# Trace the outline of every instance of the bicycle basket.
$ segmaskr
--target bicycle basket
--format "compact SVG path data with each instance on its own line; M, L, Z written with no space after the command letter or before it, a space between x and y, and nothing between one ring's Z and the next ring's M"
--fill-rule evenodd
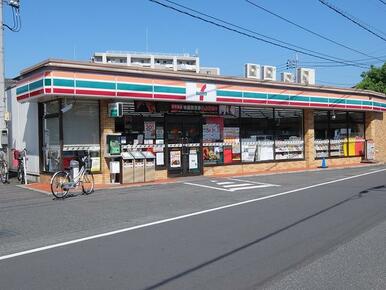
M84 165L86 169L91 169L92 165L92 161L91 157L87 157L84 162Z

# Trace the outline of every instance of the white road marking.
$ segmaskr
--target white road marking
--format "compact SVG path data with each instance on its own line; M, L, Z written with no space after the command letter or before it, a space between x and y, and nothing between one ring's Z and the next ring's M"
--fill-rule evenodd
M222 188L211 186L200 184L192 183L188 182L184 182L184 184L195 186L207 188L218 190L223 191L230 191L224 188Z
M233 192L236 191L240 190L253 189L260 188L271 187L271 185L256 185L252 186L249 186L237 188L234 188L228 189Z
M368 172L361 174L338 179L295 189L271 195L248 200L240 202L218 207L179 216L171 218L160 220L149 223L121 229L78 239L72 240L65 242L59 243L37 248L2 256L0 256L0 261L9 259L29 254L69 245L104 237L118 234L148 227L169 222L183 219L212 212L243 205L263 200L286 195L297 192L313 188L335 183L360 177L377 173L386 171L386 168L375 171Z
M242 179L230 178L232 180L238 181L251 183L255 184L266 185L275 186L279 186L281 185L271 184L258 182L254 181L246 180Z
M225 188L242 187L245 186L250 186L254 184L251 183L241 183L237 184L232 184L222 186Z
M233 184L236 182L232 182L228 181L226 182L219 182L216 184L221 185Z

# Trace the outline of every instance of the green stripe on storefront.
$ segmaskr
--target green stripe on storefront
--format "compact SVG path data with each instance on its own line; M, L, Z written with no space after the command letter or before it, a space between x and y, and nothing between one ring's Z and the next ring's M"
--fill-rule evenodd
M310 100L310 98L309 97L301 96L288 96L290 97L289 100L292 101L307 102L311 101Z
M310 99L311 104L312 103L329 103L329 99L328 98L312 97Z
M50 79L46 79L48 78L44 79L44 85L47 86L51 86L52 80Z
M273 100L288 101L290 99L289 96L290 95L268 95L268 100Z
M336 104L343 104L347 101L345 99L335 98L329 98L329 103Z
M230 97L236 97L241 98L242 96L242 92L236 91L229 91L221 90L217 90L217 96Z
M43 87L43 79L36 81L29 84L29 89L30 91L35 90L39 88Z
M371 101L362 101L362 105L367 106L372 106L373 104L373 102Z
M362 101L356 100L346 100L346 104L349 105L362 105Z
M153 92L153 86L151 85L147 85L131 84L121 83L117 83L117 90L136 91Z
M243 95L245 98L261 99L267 99L267 95L266 94L258 93L245 92Z
M22 94L28 92L29 88L28 90L28 85L25 85L16 89L16 93L17 95Z
M115 83L109 82L102 82L92 81L76 80L76 87L79 88L85 88L100 89L104 89L115 90L116 88L116 87Z
M53 84L54 86L69 87L74 87L75 83L75 81L74 80L64 79L53 79Z
M186 94L186 89L184 88L177 87L159 86L154 86L154 92L158 93L162 93L179 94Z

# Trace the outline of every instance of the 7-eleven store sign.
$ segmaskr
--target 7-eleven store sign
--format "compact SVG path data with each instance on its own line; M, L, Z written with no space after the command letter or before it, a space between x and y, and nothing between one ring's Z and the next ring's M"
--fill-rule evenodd
M186 100L189 101L193 101L212 102L216 102L216 96L217 98L216 89L216 85L212 84L189 83L186 83Z

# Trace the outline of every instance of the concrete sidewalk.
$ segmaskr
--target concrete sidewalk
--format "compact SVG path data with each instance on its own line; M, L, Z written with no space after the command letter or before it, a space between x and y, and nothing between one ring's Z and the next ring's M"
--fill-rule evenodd
M149 185L154 185L172 183L181 183L185 182L205 180L209 178L245 177L248 176L263 176L276 174L295 173L302 172L321 171L339 169L359 168L364 167L369 167L378 166L382 164L376 163L363 163L359 164L355 164L338 166L333 166L326 168L311 168L306 170L302 168L300 169L283 170L265 171L251 172L243 174L229 174L210 176L201 176L181 177L164 179L160 180L156 180L152 182L148 182L127 184L95 184L95 190L123 189L128 188L137 187L141 187ZM23 188L40 192L51 196L51 189L49 183L32 183L27 185L19 185ZM80 188L75 190L70 190L73 192L81 192Z

